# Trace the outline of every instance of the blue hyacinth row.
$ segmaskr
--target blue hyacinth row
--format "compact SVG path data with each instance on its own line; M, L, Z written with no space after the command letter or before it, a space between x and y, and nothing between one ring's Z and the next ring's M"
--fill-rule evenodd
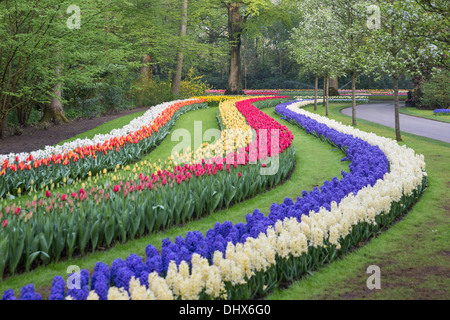
M436 115L446 115L450 114L450 109L437 109L432 112Z

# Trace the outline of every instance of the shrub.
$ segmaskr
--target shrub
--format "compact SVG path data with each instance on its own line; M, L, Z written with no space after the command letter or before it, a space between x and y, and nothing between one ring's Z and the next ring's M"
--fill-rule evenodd
M428 82L422 85L422 89L423 95L421 103L423 106L427 106L433 109L445 109L450 107L450 70L443 70L437 74Z
M180 94L182 98L190 98L190 97L203 95L209 88L208 84L202 81L203 76L195 76L195 71L191 68L187 76L184 80L181 81L180 90Z

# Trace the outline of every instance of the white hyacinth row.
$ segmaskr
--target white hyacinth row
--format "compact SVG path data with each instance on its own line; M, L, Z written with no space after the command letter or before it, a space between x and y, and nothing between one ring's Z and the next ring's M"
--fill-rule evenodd
M155 273L149 275L149 287L140 284L138 279L133 278L128 292L120 288L110 288L108 296L109 300L124 299L140 300L159 299L179 299L194 300L205 294L211 299L227 299L225 285L240 286L257 274L268 271L276 264L277 259L288 259L292 257L300 257L311 248L321 248L330 245L340 249L340 241L352 232L353 227L361 223L376 224L375 217L389 212L392 204L401 200L403 194L409 196L421 185L426 175L424 157L390 139L378 136L373 133L367 133L333 120L299 109L305 102L290 105L289 110L302 114L339 131L362 139L373 145L378 145L386 155L390 163L390 171L372 187L365 187L356 194L348 194L339 205L333 201L330 212L323 207L318 213L311 211L309 217L304 215L299 223L295 218L286 219L269 228L266 234L261 233L258 238L247 238L245 244L229 242L225 255L218 251L214 254L212 265L204 258L197 254L193 255L191 269L185 261L177 267L175 262L171 262L166 276L162 277ZM96 293L92 292L89 299L98 299Z
M30 154L32 155L34 159L39 159L46 158L52 155L64 154L79 147L98 144L102 145L105 141L127 135L142 129L142 127L151 125L158 116L165 110L176 103L192 100L193 99L187 99L185 100L181 100L162 103L152 107L141 116L132 120L130 123L119 129L114 129L108 134L98 134L91 139L78 139L59 146L47 146L43 149L34 151L30 153L11 153L7 155L0 155L0 165L7 159L11 164L15 161L17 156L19 158L19 162L26 161Z

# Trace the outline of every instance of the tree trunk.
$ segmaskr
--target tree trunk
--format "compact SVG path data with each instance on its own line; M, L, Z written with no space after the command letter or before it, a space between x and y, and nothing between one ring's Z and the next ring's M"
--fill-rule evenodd
M339 91L338 83L338 79L337 77L335 78L331 78L328 80L329 84L328 95L331 96L340 96Z
M283 53L281 49L279 51L279 67L280 75L283 75L283 60L282 53Z
M152 68L150 64L152 63L152 58L150 55L146 54L142 57L141 61L143 65L141 69L141 76L143 80L152 80L153 76L153 73Z
M45 106L45 109L44 114L41 120L40 119L40 123L54 122L57 126L58 125L65 123L70 123L70 121L66 118L64 114L63 107L59 96L59 98L52 98L52 99L51 103Z
M328 78L324 77L323 90L323 105L324 107L326 103L326 99L325 99L327 91L327 86L326 88L327 83L327 79Z
M317 104L318 96L318 83L319 77L317 76L315 76L315 95L314 110L317 111L317 106L318 102Z
M399 78L398 77L394 77L394 92L395 112L395 125L396 139L398 142L402 141L401 133L400 128L400 123L399 104L399 94L398 96L399 90L398 86L399 80Z
M17 108L17 120L19 125L22 126L26 126L32 109L32 104L33 103L29 102Z
M62 85L59 81L55 86L53 92L54 96L49 104L45 106L45 109L43 117L40 122L43 123L49 122L53 122L58 125L71 122L65 117L63 109L62 100ZM59 78L62 72L62 66L58 65L55 70L56 77Z
M352 124L353 126L357 126L356 109L356 84L355 71L351 72L352 78Z
M243 18L240 13L241 3L232 3L227 5L228 11L228 28L230 48L229 73L227 89L224 95L244 95L244 92L242 88L241 61L240 53L241 45L241 33L243 30Z
M328 118L329 114L329 104L328 100L329 92L329 84L328 77L326 77L326 98L325 96L326 104L325 102L326 110L326 115Z
M246 91L248 88L248 80L247 78L248 74L248 70L246 60L244 60L244 83L245 83L244 87Z
M141 74L140 78L137 83L139 88L137 92L137 100L136 102L137 106L145 106L146 102L148 101L147 97L148 95L148 91L150 87L151 80L153 79L153 72L151 64L152 60L152 56L148 54L142 55L141 62L142 65L141 70Z
M182 75L184 56L184 38L187 32L187 24L188 4L188 0L182 0L181 11L180 37L181 45L177 54L176 63L176 68L172 84L172 93L176 96L178 96L180 92L181 81Z
M7 114L0 116L0 139L3 139L4 137L4 132L6 128L6 126Z

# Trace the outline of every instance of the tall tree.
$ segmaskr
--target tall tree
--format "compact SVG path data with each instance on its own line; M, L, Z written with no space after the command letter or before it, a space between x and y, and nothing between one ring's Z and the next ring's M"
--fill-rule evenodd
M352 83L352 125L357 126L356 107L356 80L362 72L369 71L372 65L371 62L373 60L371 48L368 45L367 40L371 31L367 25L369 18L367 11L369 4L367 1L359 0L326 0L323 4L332 8L333 19L336 21L336 25L338 29L335 35L335 39L339 37L341 45L338 49L341 53L345 71L351 75Z
M46 112L44 119L49 119L57 122L64 121L63 107L64 103L64 89L69 82L74 84L85 83L95 84L98 80L97 76L104 70L104 66L120 60L121 56L115 51L105 55L104 48L104 20L101 15L105 10L105 4L99 0L92 0L84 3L81 7L81 29L70 28L72 13L66 11L73 3L69 1L46 0L29 2L14 0L5 0L0 2L0 84L0 136L3 135L6 118L11 111L19 110L26 104L30 106L39 105L43 107ZM32 109L27 107L28 113Z
M64 114L63 105L63 91L62 76L64 67L63 58L63 49L58 44L54 44L55 48L53 58L54 56L55 83L52 90L52 95L50 103L44 105L44 114L41 120L42 123L53 121L56 124L69 123L69 121ZM61 13L57 18L58 21L63 21ZM75 24L80 22L78 20ZM80 20L80 17L76 18Z
M399 79L401 75L418 70L414 66L419 65L423 61L429 59L435 52L437 47L442 44L434 37L430 37L427 30L436 18L432 13L424 11L416 2L401 0L397 1L392 0L378 2L382 19L379 29L372 30L370 40L372 43L372 47L377 49L378 62L385 72L389 74L394 80L395 125L396 141L402 141L399 110Z
M132 72L129 76L133 82L132 90L136 96L138 106L148 106L161 99L165 100L171 98L171 91L170 84L172 79L166 79L174 67L179 46L180 14L179 15L180 0L132 0L118 4L115 16L118 16L113 21L116 25L116 35L123 45L125 57L123 61Z
M317 111L317 99L318 81L319 77L324 77L324 91L323 100L326 111L328 117L329 78L335 78L342 73L344 69L342 52L339 49L343 44L341 39L334 34L339 31L336 19L333 16L331 8L323 6L320 2L313 0L307 0L302 3L302 18L299 27L293 29L289 43L289 48L294 59L308 71L313 73L315 77L315 108Z
M52 62L49 48L54 42L55 38L52 32L62 4L55 6L47 1L43 2L35 2L31 5L22 1L7 0L0 2L0 103L0 138L3 137L7 117L10 112L21 107L26 102L44 99L45 95L49 93L48 86L51 78ZM47 14L44 20L41 14L42 10ZM28 74L33 70L32 77Z
M227 88L225 94L228 95L240 95L244 94L242 87L241 57L241 36L244 29L244 25L248 19L249 15L242 16L241 12L242 2L233 2L224 4L228 11L228 34L230 46L229 67L229 74Z
M207 0L202 2L205 11L222 9L226 10L227 16L227 36L229 45L228 68L228 77L226 94L233 95L239 95L244 93L242 87L242 74L241 65L242 61L241 56L242 36L255 20L263 15L267 18L266 23L280 17L279 15L274 15L273 12L278 11L286 5L291 5L296 1L286 0L288 1L250 0L233 1L227 0Z
M172 84L172 93L176 96L179 94L182 75L184 56L184 39L186 35L187 31L188 0L181 0L181 12L180 35L180 40L181 44L179 49L177 53L176 64L175 72Z
M64 113L63 102L63 93L62 74L64 66L60 61L56 61L55 72L55 78L56 82L53 87L51 101L44 106L44 114L41 120L41 123L52 122L56 124L68 123L70 122L66 117Z

